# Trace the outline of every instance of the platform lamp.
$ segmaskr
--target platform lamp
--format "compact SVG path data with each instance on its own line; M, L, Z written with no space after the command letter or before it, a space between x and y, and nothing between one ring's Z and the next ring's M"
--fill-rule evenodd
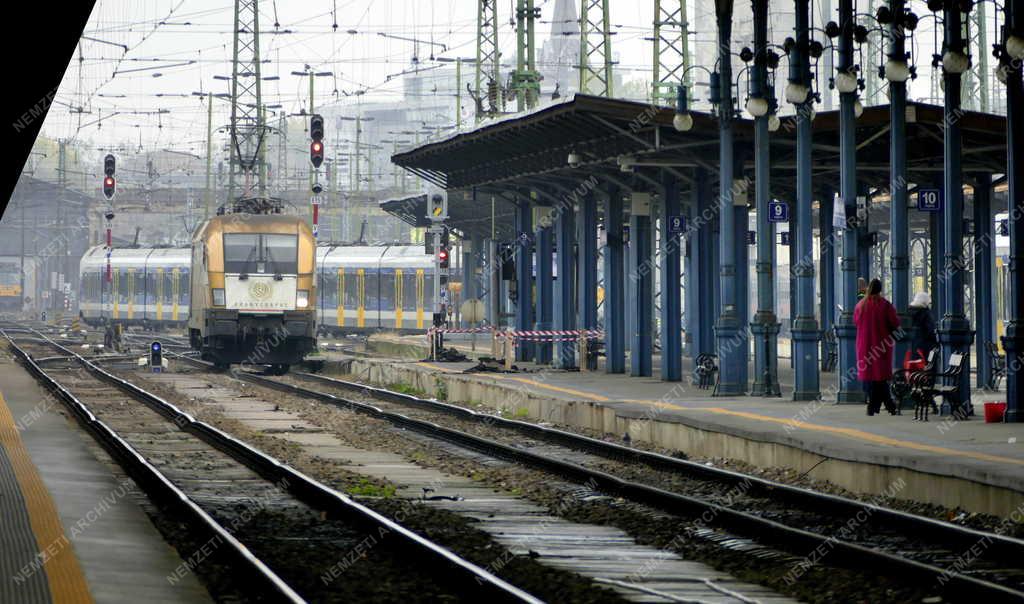
M676 131L683 132L691 130L693 126L693 118L689 111L689 89L685 84L681 83L677 86L677 95L676 110L673 119L673 126ZM685 69L681 75L681 82L686 82L686 75L693 69L701 69L709 74L709 88L711 92L709 100L714 106L720 102L720 76L704 67L699 65L691 65Z
M971 57L967 54L962 46L958 48L949 48L943 39L941 54L937 53L933 54L932 67L937 68L941 65L944 71L951 74L962 74L972 67ZM954 6L958 4L961 13L970 13L973 7L974 0L927 0L927 5L937 23L944 23L940 13L945 9L947 1Z
M756 118L769 115L769 131L776 131L779 126L779 121L775 111L777 105L774 101L774 71L778 66L780 57L769 45L761 49L752 49L746 46L739 52L739 58L749 65L743 69L748 73L748 87L749 94L745 104L745 109L752 117ZM751 82L749 78L751 61L755 62L754 67L763 60L766 72L766 89L762 90L760 81L757 77Z

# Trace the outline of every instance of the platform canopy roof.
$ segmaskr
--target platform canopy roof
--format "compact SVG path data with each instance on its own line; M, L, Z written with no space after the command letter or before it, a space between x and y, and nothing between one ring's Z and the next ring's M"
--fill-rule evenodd
M592 176L636 190L658 190L660 169L671 172L682 181L684 192L692 182L694 168L704 168L717 180L720 122L713 114L693 112L694 128L684 133L672 128L674 109L637 102L578 94L574 98L518 116L513 116L393 155L392 162L449 191L450 197L469 197L461 212L448 212L457 228L460 219L490 225L492 197L507 201L527 195L540 204L555 202ZM943 167L942 137L947 120L942 107L912 102L907 107L907 156L910 183L934 185L941 179ZM965 111L948 119L959 122L963 135L963 168L965 175L983 172L1002 174L1005 169L1006 122L1003 116ZM868 106L857 120L858 179L871 188L887 189L889 180L889 106ZM839 111L818 113L813 122L813 152L814 186L821 197L839 188ZM772 196L792 200L795 196L796 117L783 115L781 127L771 135ZM745 175L753 178L753 120L734 119L735 147ZM499 203L511 217L511 203ZM570 154L579 161L568 162Z

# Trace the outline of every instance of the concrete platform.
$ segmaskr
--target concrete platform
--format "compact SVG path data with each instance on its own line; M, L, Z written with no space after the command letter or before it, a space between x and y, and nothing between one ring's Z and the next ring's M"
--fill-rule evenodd
M167 579L183 561L176 551L166 543L138 503L144 496L130 480L116 476L92 454L97 446L73 421L61 415L62 405L43 391L31 377L6 354L0 355L0 602L212 602L205 589L192 574L171 585ZM8 480L2 478L6 467Z
M929 423L914 421L912 415L867 417L863 405L837 405L830 401L794 402L784 398L718 397L687 382L676 383L597 372L587 373L556 371L523 364L527 373L463 373L475 363L427 363L409 359L416 354L407 354L402 358L351 358L335 368L376 384L404 384L450 401L482 404L511 414L596 430L685 452L689 456L737 459L757 466L789 468L866 495L877 495L901 478L905 484L896 497L1004 516L1024 507L1024 425L983 423L980 402L1005 398L1001 393L974 393L974 400L979 416L963 422L933 416ZM823 391L835 380L835 374L822 374ZM783 393L789 371L782 368Z

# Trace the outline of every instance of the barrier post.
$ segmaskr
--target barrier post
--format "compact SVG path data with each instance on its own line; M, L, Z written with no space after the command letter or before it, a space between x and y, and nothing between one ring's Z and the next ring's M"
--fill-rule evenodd
M513 365L515 348L514 341L514 337L507 335L506 334L504 346L505 351L504 356L504 364L506 370L511 371Z
M578 340L579 358L580 359L579 366L581 372L586 372L590 370L588 363L588 344L586 334L586 330L582 329L579 332Z

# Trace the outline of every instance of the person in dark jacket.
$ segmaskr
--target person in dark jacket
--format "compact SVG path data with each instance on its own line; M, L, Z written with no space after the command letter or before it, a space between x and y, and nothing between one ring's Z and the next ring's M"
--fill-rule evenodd
M938 347L935 322L931 312L931 298L928 293L923 291L916 294L908 309L912 321L913 335L911 343L911 354L916 358L927 360L930 352Z
M867 294L856 306L854 312L854 321L856 328L856 354L858 373L858 379L862 382L868 399L867 416L875 415L884 404L889 413L895 415L897 411L890 394L888 381L893 377L893 350L895 343L893 335L900 327L900 322L894 306L881 295L882 285L880 280L874 278L869 284Z

